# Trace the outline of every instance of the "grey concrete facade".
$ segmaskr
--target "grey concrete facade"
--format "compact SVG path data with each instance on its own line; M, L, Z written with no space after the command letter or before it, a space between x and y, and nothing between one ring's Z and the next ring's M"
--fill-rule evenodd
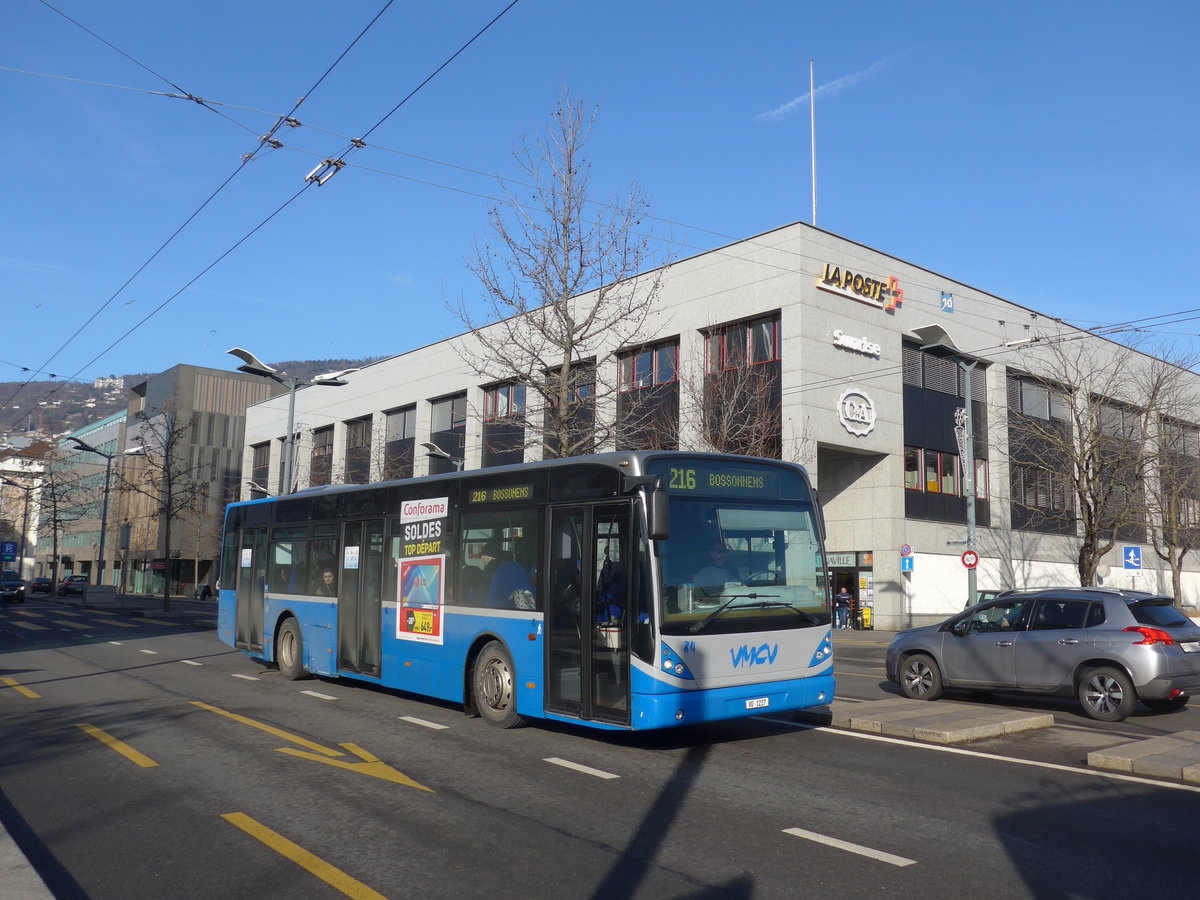
M965 525L906 516L904 346L925 344L928 326L939 326L964 355L981 361L988 434L987 483L979 486L991 506L990 524L978 529L979 589L1076 583L1076 538L1015 530L1009 525L1006 378L1008 370L1035 371L1040 361L1035 336L1076 336L1093 344L1098 354L1116 352L1117 345L1077 332L1038 312L863 245L804 224L794 224L674 263L667 271L644 342L678 338L681 391L705 369L703 332L715 326L778 313L784 457L806 464L820 490L829 527L828 548L840 577L852 579L861 600L872 605L876 627L893 629L940 619L964 607L968 581L961 557ZM340 482L344 471L346 422L369 415L376 447L381 445L386 411L416 403L416 442L430 439L430 401L465 390L471 412L466 425L465 468L481 465L483 383L464 366L459 348L472 339L469 333L405 352L348 375L349 386L301 388L295 396L297 486L305 487L312 431L334 427L332 482ZM244 472L251 472L254 446L269 445L271 486L281 465L289 398L283 394L247 410ZM1154 554L1145 548L1146 571L1134 582L1122 571L1118 545L1101 570L1105 584L1169 590L1169 574L1153 569ZM1195 563L1189 563L1182 602L1193 607L1200 592ZM679 426L684 450L697 431L685 415ZM911 571L902 571L901 548L911 548ZM427 472L427 459L417 454L415 474ZM383 467L376 453L371 480L378 479Z

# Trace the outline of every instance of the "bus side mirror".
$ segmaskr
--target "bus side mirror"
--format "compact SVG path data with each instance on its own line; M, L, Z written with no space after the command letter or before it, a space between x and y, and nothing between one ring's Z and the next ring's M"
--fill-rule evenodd
M667 492L659 486L645 491L647 518L648 539L653 540L667 540L670 536L669 503Z

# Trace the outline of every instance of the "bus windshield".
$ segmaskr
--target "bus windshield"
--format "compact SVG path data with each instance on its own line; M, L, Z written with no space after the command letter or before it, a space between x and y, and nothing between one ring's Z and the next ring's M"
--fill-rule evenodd
M772 503L732 498L686 498L675 494L670 505L671 538L659 543L663 634L731 633L826 626L830 623L821 542L811 502Z

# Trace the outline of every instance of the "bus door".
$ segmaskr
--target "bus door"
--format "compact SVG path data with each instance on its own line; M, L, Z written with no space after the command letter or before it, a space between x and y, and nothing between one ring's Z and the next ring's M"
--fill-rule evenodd
M380 675L383 569L384 555L384 524L382 520L363 520L343 523L341 568L337 586L338 608L338 669L376 676Z
M551 515L546 615L546 711L621 724L629 723L629 668L630 624L627 611L630 558L630 505L623 503L553 509Z
M242 533L240 566L236 589L236 646L243 650L261 651L263 646L264 587L266 579L268 556L268 528L246 528Z

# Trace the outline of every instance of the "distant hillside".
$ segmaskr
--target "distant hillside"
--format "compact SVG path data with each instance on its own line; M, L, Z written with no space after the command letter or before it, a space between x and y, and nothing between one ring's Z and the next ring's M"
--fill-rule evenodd
M147 372L99 379L95 382L59 381L35 381L25 384L21 381L0 382L0 403L6 404L0 411L0 438L7 434L18 435L32 434L53 435L75 430L127 408L126 388L146 378ZM309 378L323 373L365 366L384 357L372 357L363 359L295 360L268 364L290 375L301 378ZM120 386L114 384L119 378Z

